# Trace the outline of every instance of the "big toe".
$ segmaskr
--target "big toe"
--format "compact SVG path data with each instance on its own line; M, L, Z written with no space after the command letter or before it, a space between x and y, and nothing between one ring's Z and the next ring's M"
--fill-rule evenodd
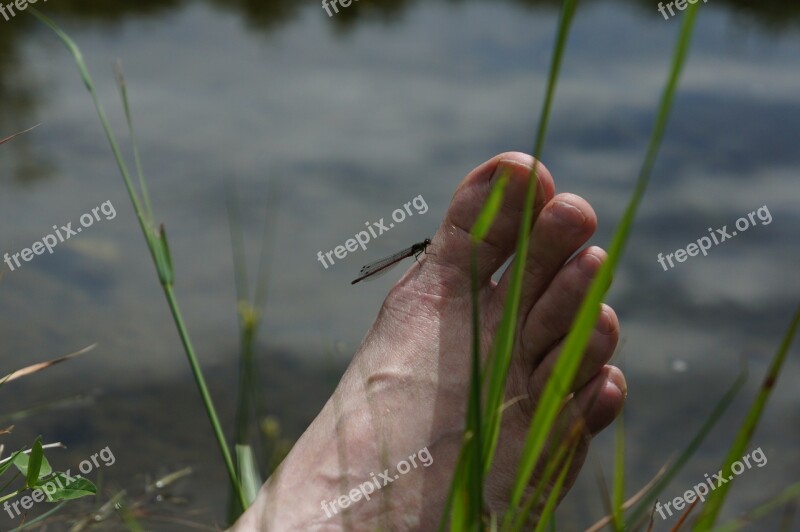
M467 175L457 189L442 224L433 238L432 255L427 258L433 264L440 287L450 293L469 293L470 259L471 245L470 232L493 187L502 176L507 175L508 180L501 206L485 239L478 246L478 258L477 271L479 286L490 282L492 276L513 253L520 227L529 185L533 176L535 159L529 155L516 152L508 152L496 156L479 166ZM536 166L537 179L533 219L554 194L553 178L544 166L539 162Z

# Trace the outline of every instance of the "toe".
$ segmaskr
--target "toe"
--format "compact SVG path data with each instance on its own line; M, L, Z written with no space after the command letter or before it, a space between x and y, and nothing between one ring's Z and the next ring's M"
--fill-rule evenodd
M520 315L525 316L533 305L545 291L564 264L593 234L597 224L596 215L588 202L573 194L559 194L546 204L536 220L532 233L525 266L520 307ZM510 267L505 273L498 287L496 298L504 300L512 270Z
M520 347L524 359L535 365L567 334L597 272L608 256L600 247L589 247L572 259L562 268L523 319ZM611 310L615 323L616 318Z
M528 186L530 182L534 160L531 156L520 153L504 153L493 158L472 171L459 185L443 222L433 239L433 254L426 259L439 267L439 281L452 291L459 290L469 293L469 271L471 243L469 234L492 188L501 175L508 174L509 180L501 207L487 236L478 249L478 275L480 284L488 283L491 277L513 252L519 230ZM535 214L552 198L554 191L553 180L546 168L539 163L537 170L539 178L537 185Z
M574 398L584 413L587 430L593 435L599 433L614 421L623 408L627 395L627 386L625 378L621 370L614 366L606 366L596 377L576 393Z
M612 358L619 339L619 322L612 308L603 304L603 309L584 353L582 362L568 391L575 392L583 387L602 371L606 363ZM563 344L563 340L556 347L552 349L532 373L529 384L529 392L531 396L538 397L558 360Z
M624 375L616 366L605 366L569 400L560 413L555 425L557 434L564 435L569 428L579 424L584 431L591 435L595 435L611 424L617 417L622 410L628 390Z

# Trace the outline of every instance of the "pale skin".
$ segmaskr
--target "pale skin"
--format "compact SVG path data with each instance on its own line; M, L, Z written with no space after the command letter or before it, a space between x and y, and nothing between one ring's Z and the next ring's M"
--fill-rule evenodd
M296 444L288 457L262 488L257 499L231 530L435 530L438 526L462 439L470 374L470 327L469 232L498 174L509 169L511 177L500 212L479 252L479 274L484 352L491 342L502 312L511 269L496 283L491 278L513 253L534 158L521 153L503 153L476 168L460 184L429 249L394 286L330 400ZM595 273L607 256L598 246L582 249L596 229L597 219L588 202L572 194L555 194L554 178L540 163L534 224L523 283L518 336L506 388L506 399L514 403L505 412L495 463L486 479L485 501L489 511L501 514L506 507L525 435L548 373L558 358L560 346ZM604 305L572 388L574 393L561 412L558 427L568 427L579 423L586 429L566 484L571 487L583 463L591 437L610 424L622 408L628 390L621 370L608 364L619 338L619 324L613 309ZM333 501L371 478L426 447L433 460L429 467L417 467L371 495L333 513L323 509L321 503Z

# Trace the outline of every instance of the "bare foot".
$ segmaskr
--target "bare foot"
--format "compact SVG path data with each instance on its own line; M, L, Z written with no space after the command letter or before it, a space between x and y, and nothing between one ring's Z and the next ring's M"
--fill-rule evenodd
M503 170L512 171L504 204L478 256L484 352L489 346L502 313L509 273L496 284L491 277L513 253L533 159L521 153L504 153L473 170L459 186L443 222L432 240L431 253L420 258L389 293L379 314L330 400L273 476L265 483L254 505L240 518L233 530L434 530L439 524L462 439L470 371L470 329L469 232L493 184ZM548 171L540 164L536 215L522 293L518 339L506 389L507 398L525 397L506 411L495 463L486 480L486 505L495 514L505 510L525 434L548 372L593 277L606 255L599 247L589 247L571 258L596 229L596 216L587 202L571 193L554 196L554 183ZM568 426L575 418L583 418L588 433L595 434L610 424L622 408L626 392L625 378L617 368L607 365L619 337L619 323L611 307L604 306L559 425ZM581 445L567 484L571 486L584 460L588 438Z

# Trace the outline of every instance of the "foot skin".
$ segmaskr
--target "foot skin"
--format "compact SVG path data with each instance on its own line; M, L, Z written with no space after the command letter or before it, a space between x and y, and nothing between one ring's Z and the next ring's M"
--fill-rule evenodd
M491 278L513 253L532 167L533 157L519 153L504 153L474 169L459 186L443 222L432 240L431 253L423 256L392 289L335 392L275 474L263 486L255 503L236 524L233 530L434 530L438 526L461 444L470 376L470 327L469 232L495 180L506 170L511 174L502 209L479 252L479 275L484 353L490 344L502 313L511 269L496 284ZM602 249L593 246L576 253L596 230L596 216L587 202L573 194L556 194L550 173L540 164L535 221L526 266L520 312L519 335L507 384L506 400L517 399L505 412L496 459L486 482L485 500L490 512L500 513L505 510L522 446L535 404L589 284L607 255ZM621 370L607 364L618 342L619 324L613 309L604 306L574 383L572 396L561 412L558 426L567 427L582 419L586 430L566 483L571 487L583 463L590 437L609 425L622 409L627 389Z

